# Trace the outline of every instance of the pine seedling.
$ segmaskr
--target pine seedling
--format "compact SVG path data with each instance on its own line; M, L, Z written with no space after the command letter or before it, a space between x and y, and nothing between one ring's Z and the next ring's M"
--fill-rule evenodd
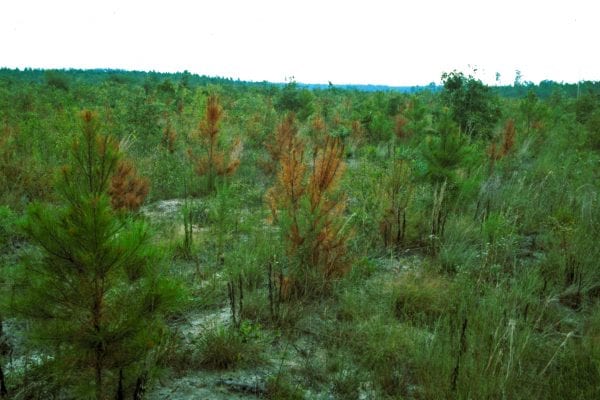
M34 253L19 266L14 280L16 289L11 304L11 311L28 322L28 336L38 352L50 360L46 371L64 379L65 389L72 391L72 398L106 399L118 386L117 377L121 370L127 382L133 382L147 366L144 360L155 350L162 337L164 324L162 316L176 305L180 294L178 289L163 277L157 267L157 256L150 244L150 234L145 224L132 218L124 218L114 210L107 193L120 159L119 144L113 137L100 134L98 119L90 110L82 113L82 136L73 144L69 166L62 168L57 186L59 206L32 204L22 227L32 243L40 249L39 257Z
M198 176L206 176L208 191L215 191L217 177L228 176L233 174L239 166L243 145L239 138L235 140L228 152L220 148L219 139L221 130L220 126L223 115L223 110L216 96L212 95L208 98L205 111L205 115L199 124L197 129L191 136L202 145L205 154L201 156L197 155L192 148L188 149L188 155L195 165L195 171Z
M313 150L313 160L317 154L319 149L323 147L328 136L327 132L327 128L325 120L319 115L316 115L313 119L310 125L310 134L312 142Z
M504 128L501 152L502 157L506 156L510 153L514 146L516 133L514 119L509 119L506 123Z
M312 174L309 181L308 190L311 208L311 214L314 218L310 230L317 233L315 242L311 248L310 254L312 263L320 266L321 272L327 280L336 278L346 273L348 266L346 258L346 243L349 237L343 232L345 220L342 215L345 210L345 200L334 195L340 180L345 170L345 166L343 162L344 146L341 140L328 137L324 147L317 155Z
M172 154L175 152L175 147L177 138L177 134L169 119L167 123L163 131L162 143L169 153Z
M344 147L340 139L328 137L323 148L319 149L309 174L307 175L308 167L304 159L304 144L298 139L291 140L286 152L280 157L280 169L276 185L267 193L267 200L273 215L273 220L280 225L289 261L289 281L295 294L302 295L322 292L334 280L347 272L349 265L346 244L350 236L346 227L344 215L345 207L345 200L335 192L345 168L343 161Z
M440 117L437 128L438 135L428 137L422 148L422 154L427 166L425 177L431 182L433 198L431 217L431 229L430 238L436 245L443 236L446 222L451 208L457 197L460 183L464 174L460 172L468 163L472 150L465 138L452 120L451 115L446 111ZM432 249L434 253L438 250L435 244Z
M472 150L447 111L441 115L437 128L437 135L428 136L422 148L422 155L426 162L427 167L426 176L431 182L439 185L445 181L449 184L449 189L454 187L459 179L458 170L466 164L470 156Z
M297 136L292 136L282 149L278 157L280 168L276 185L267 191L266 199L272 213L273 222L278 222L279 209L283 206L287 209L290 215L294 215L297 211L300 205L300 201L306 189L305 182L306 166L304 162L304 143Z
M495 142L491 143L487 150L487 153L490 165L489 172L491 176L493 174L496 162L502 159L510 154L514 147L515 143L515 139L516 133L515 124L513 119L509 119L506 123L504 128L500 146Z
M487 149L487 153L489 161L489 175L492 176L495 169L496 160L497 162L501 157L501 152L498 150L496 142L492 142L488 147Z
M280 123L278 124L274 133L264 145L269 157L267 160L262 161L261 165L264 171L269 174L274 174L277 170L281 158L284 153L289 152L290 147L297 136L298 132L295 116L293 113L288 113Z
M353 120L351 123L351 138L354 142L356 144L360 144L364 139L364 130L360 121L358 120Z
M394 130L396 138L400 140L402 140L406 139L409 135L409 133L406 126L409 121L408 120L404 115L400 114L398 114L395 118L395 126Z

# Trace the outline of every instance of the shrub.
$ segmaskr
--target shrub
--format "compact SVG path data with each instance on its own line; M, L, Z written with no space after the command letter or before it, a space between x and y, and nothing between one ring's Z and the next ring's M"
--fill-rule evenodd
M312 113L314 108L313 103L313 94L307 89L300 89L295 81L291 81L282 88L275 102L275 107L278 111L291 112L297 115L301 120L305 120Z
M485 85L479 80L471 76L465 77L462 72L452 72L442 74L442 80L444 87L442 94L442 99L445 103L451 109L454 120L460 126L461 131L471 136L486 137L490 137L495 124L500 117L500 109L498 105L498 100L489 87Z
M47 85L54 88L66 91L70 90L69 89L69 78L61 72L56 70L49 70L45 72L45 80Z

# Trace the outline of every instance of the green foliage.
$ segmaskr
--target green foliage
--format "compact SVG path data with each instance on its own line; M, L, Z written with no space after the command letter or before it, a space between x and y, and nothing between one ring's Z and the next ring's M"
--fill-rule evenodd
M600 107L593 112L591 114L587 119L586 123L586 127L589 133L587 144L593 149L600 152Z
M198 347L197 360L197 364L203 368L222 370L235 368L241 365L256 365L264 362L263 353L263 347L260 338L253 334L251 325L247 324L243 324L239 330L232 329L222 326L217 326L205 332L201 338Z
M107 387L116 388L116 377L119 370L125 369L129 372L152 367L143 363L148 354L152 353L164 335L163 314L171 311L178 302L180 291L170 282L166 280L159 268L158 256L150 245L150 234L145 224L117 214L112 209L106 192L120 154L113 138L98 133L98 121L90 111L82 113L82 137L74 143L70 165L64 168L57 189L62 203L57 206L34 204L29 208L23 228L29 238L40 250L40 256L32 254L17 271L15 286L18 290L11 307L15 314L30 321L29 337L42 353L52 357L51 367L69 372L67 385L75 388L78 393L93 393L95 398L103 399L108 392Z
M4 124L0 133L0 200L17 210L21 210L30 201L37 199L49 199L50 191L46 181L50 179L50 172L44 168L41 150L36 146L42 144L33 140L29 135L34 133L27 129L23 132L19 128ZM45 141L48 150L55 148L55 143Z
M506 268L514 266L516 259L518 247L518 236L515 230L515 222L514 217L507 213L499 213L495 212L490 214L482 224L482 237L484 245L484 267L490 267L496 265L500 265Z
M184 259L191 260L196 260L196 250L194 246L194 225L198 225L198 216L200 213L198 203L186 197L180 210L181 218L183 221L184 236L182 241L178 246L179 253Z
M444 233L445 237L440 249L439 258L439 267L442 272L449 273L463 272L467 271L471 273L482 270L486 271L486 275L493 273L488 265L484 267L480 260L481 254L479 250L481 245L481 232L479 224L468 216L459 216L449 220Z
M94 70L0 70L0 260L3 262L1 301L5 335L2 339L3 367L10 396L16 399L93 398L97 371L94 361L99 353L105 398L113 398L123 369L125 398L130 398L137 380L158 373L154 365L173 369L174 375L161 381L158 394L190 381L189 368L246 368L271 376L266 385L265 398L600 398L600 83L517 82L514 86L488 88L476 79L457 72L446 74L444 89L406 94L330 87L317 90L294 83L284 86L181 74ZM177 207L181 200L201 193L200 185L191 182L191 169L183 151L193 144L187 133L192 131L210 93L218 93L228 118L222 118L223 145L239 134L248 145L237 175L185 212L183 221ZM270 225L264 205L266 188L273 186L274 167L267 173L260 171L268 141L283 113L294 111L299 115L296 138L308 146L300 166L289 160L285 188L305 191L285 204L275 204L279 221ZM113 213L102 187L109 180L118 149L127 151L143 175L152 178L152 208L142 208L137 215ZM326 137L336 136L347 145L338 155L347 167L339 188L323 199L308 185L315 167L325 168L334 158L315 159ZM330 246L332 255L345 254L342 272L326 287L331 296L293 297L310 280L311 287L323 286L323 274L306 266L324 264L323 249ZM85 134L74 148L68 146L80 124L73 111L90 106L107 116L102 124L95 119L84 132L111 131L117 138L85 145ZM490 140L500 136L499 112L513 120L516 134L511 151L490 169ZM196 333L205 317L221 316L227 303L226 283L235 281L236 329L220 325ZM168 275L184 276L194 299L184 311L165 320L182 297L182 288L167 279L163 261L169 261ZM99 331L94 328L94 282L104 279ZM391 221L392 238L402 232L401 246L382 247L382 220ZM199 373L206 390L222 371ZM354 232L344 244L344 252L336 253L338 235ZM34 204L21 223L22 210L31 201L49 201L52 205ZM169 125L176 133L170 147L163 130ZM48 184L50 176L59 171L57 192ZM296 206L297 223L286 211ZM283 357L271 365L264 360ZM181 246L187 232L189 246Z
M368 253L381 247L381 237L379 227L382 205L381 199L377 191L373 190L373 182L381 182L384 178L384 168L378 164L367 159L367 155L361 155L362 162L357 165L356 168L349 168L347 173L348 177L342 181L343 190L349 195L350 200L348 205L350 210L354 215L353 222L356 231L356 235L350 242L356 254ZM376 150L371 145L369 149Z
M587 92L578 98L575 103L575 112L576 120L584 125L586 123L592 114L598 107L598 96L592 92Z
M509 288L504 281L501 288L487 290L477 294L463 290L463 299L456 313L440 320L435 337L424 347L415 370L426 397L471 396L479 398L504 394L512 397L526 394L535 397L560 398L566 395L564 383L570 380L579 381L582 386L573 386L569 395L574 398L586 398L595 391L594 386L600 375L592 369L580 380L571 375L562 363L570 363L569 358L580 352L580 345L572 340L572 327L564 326L562 331L555 331L549 326L543 328L538 325L542 319L556 320L562 318L547 308L549 303L544 304L535 299L534 292L541 289L540 281L531 280L531 276L522 276L519 287ZM579 371L590 367L589 359L586 355L579 361L585 364ZM540 377L546 377L540 385ZM587 378L592 380L582 384ZM487 341L480 339L487 336ZM479 300L475 301L474 294Z
M191 191L189 183L192 179L192 173L191 169L187 163L182 163L179 154L171 154L164 149L160 148L155 148L155 150L145 158L139 167L141 175L147 177L152 182L161 182L157 185L152 185L148 198L149 201L165 200L172 198L181 198L195 193Z
M242 240L228 240L228 249L225 264L228 274L232 279L237 276L241 276L247 292L255 291L265 287L267 272L265 267L268 263L281 258L281 249L275 243L276 232L265 231L264 226L264 221L262 215L253 216L249 215L243 215L244 221L240 221L239 231L236 233L242 236ZM230 230L230 234L235 233Z
M304 121L313 113L313 94L307 89L302 89L298 88L298 84L292 80L282 88L275 102L275 108L282 113L292 112L296 114L300 120Z
M159 136L161 128L159 123L159 119L161 114L161 105L155 101L152 97L140 90L137 90L130 94L132 98L128 101L130 105L127 109L127 121L131 134L137 137L141 137L146 145L152 143L152 139L156 140Z
M436 135L432 135L428 136L422 147L422 155L426 162L427 168L425 176L434 183L439 184L446 181L451 186L457 185L460 179L459 169L467 165L472 149L469 145L465 136L459 131L448 113L442 113L436 127Z
M387 396L406 396L409 392L410 366L412 362L412 349L422 345L414 330L401 325L389 323L386 319L373 318L367 325L359 325L358 328L363 336L356 345L363 346L359 351L362 367L370 372L372 380L380 391Z
M66 91L70 90L69 89L69 78L59 71L53 70L49 70L45 72L45 80L47 85L54 88Z
M530 90L525 98L522 99L519 106L520 110L523 115L525 119L526 132L529 133L535 124L538 123L539 124L542 118L544 113L544 109L543 105L533 90Z
M471 76L466 77L462 72L453 72L441 74L444 87L441 97L445 105L449 107L452 113L453 118L463 132L470 136L489 138L493 131L495 123L500 119L500 109L498 105L498 100L492 91L479 80Z
M267 388L267 398L273 400L300 400L305 399L305 394L301 387L297 384L292 383L288 377L279 375L271 378L267 381L266 390Z
M450 313L454 313L457 306L456 301L455 287L444 278L436 276L416 276L413 274L407 274L404 278L400 280L394 285L395 296L394 305L394 314L400 321L404 321L416 325L423 324L433 326L439 318Z
M401 114L408 120L404 128L409 136L421 135L426 132L427 132L431 124L431 115L425 104L423 104L424 101L421 96L413 95L407 102L407 104Z
M390 140L393 130L393 120L385 114L379 113L374 113L366 116L364 120L362 121L366 129L368 137L374 142L381 141L386 141Z
M211 237L213 242L211 247L214 247L214 261L215 265L222 264L224 259L224 255L230 244L234 234L238 227L237 206L239 201L230 186L225 183L217 186L215 197L209 202L208 209L208 215L212 228L212 233Z
M0 206L0 253L3 253L9 249L13 243L13 242L19 235L17 229L18 217L9 207L5 206Z

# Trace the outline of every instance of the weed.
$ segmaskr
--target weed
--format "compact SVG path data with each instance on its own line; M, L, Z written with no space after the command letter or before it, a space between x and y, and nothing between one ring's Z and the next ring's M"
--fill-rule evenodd
M249 335L242 333L237 329L233 329L223 326L215 326L204 333L199 341L195 363L202 368L221 370L235 368L242 365L256 365L264 362L263 347L262 343Z
M289 378L281 375L279 375L270 378L267 382L266 388L267 392L267 398L274 400L303 400L305 397L304 392L299 385L294 383L290 382Z

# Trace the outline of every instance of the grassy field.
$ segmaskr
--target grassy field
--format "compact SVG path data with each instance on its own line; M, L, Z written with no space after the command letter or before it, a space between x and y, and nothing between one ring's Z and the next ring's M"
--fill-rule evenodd
M491 88L472 77L455 72L444 75L443 90L411 93L358 91L333 87L310 90L292 83L280 86L178 74L141 73L120 71L0 71L0 136L1 396L17 399L304 399L600 399L600 89L595 82L583 83L577 95L571 85L550 84Z

